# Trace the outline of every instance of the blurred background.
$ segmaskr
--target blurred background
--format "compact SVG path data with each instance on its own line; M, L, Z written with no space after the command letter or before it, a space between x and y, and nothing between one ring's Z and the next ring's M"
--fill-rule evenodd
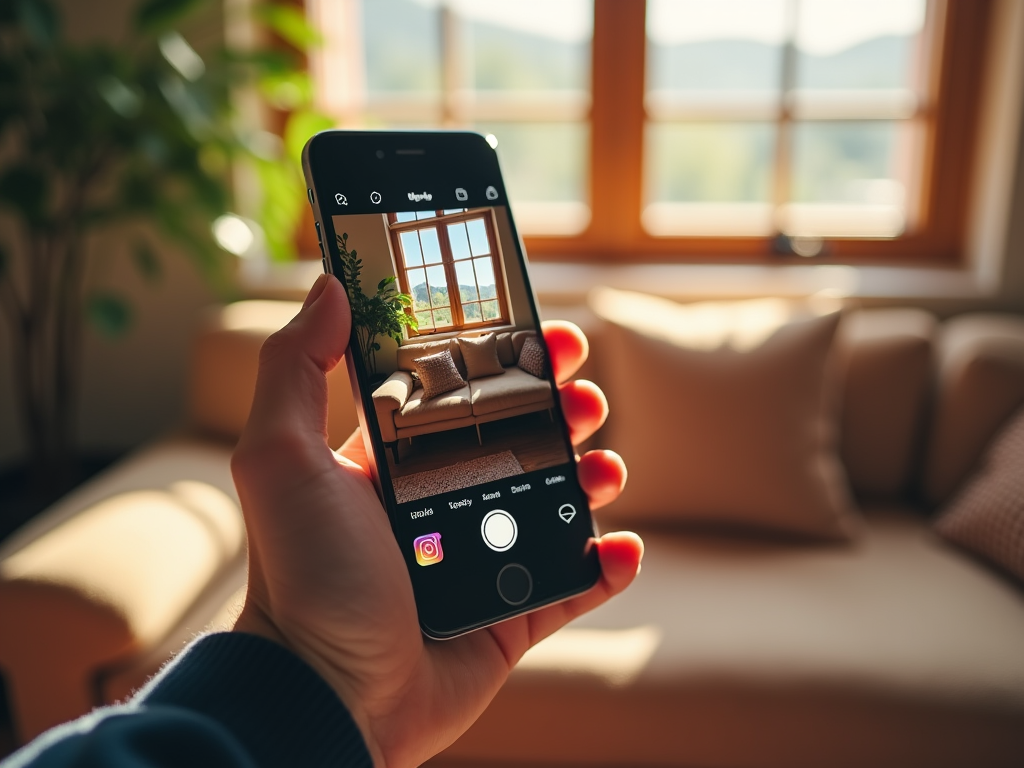
M1024 398L1024 2L1019 0L299 0L6 0L0 4L0 668L0 754L52 724L126 695L197 631L228 625L245 583L244 529L229 471L230 451L247 417L260 344L292 317L322 267L298 157L309 136L327 128L468 129L484 133L497 148L543 316L576 321L595 339L585 374L608 390L614 415L596 439L648 473L618 503L627 525L681 523L719 503L782 453L775 446L801 435L829 456L798 456L797 470L836 466L834 495L866 509L857 543L804 549L763 534L767 494L750 485L751 541L721 550L659 528L632 598L549 644L457 753L474 766L495 747L541 751L544 763L628 764L641 739L622 737L623 717L674 742L650 764L666 765L681 746L698 745L689 764L714 765L724 747L747 749L734 764L847 765L1018 765L1024 702L1024 605L1018 585L939 541L929 519L980 466L986 447ZM766 314L794 322L839 304L847 311L822 346L794 356L818 372L806 382L784 354L774 362L797 383L764 388L758 374L711 382L690 399L673 395L705 373L683 341L707 331L707 317L728 323ZM826 378L842 406L822 432L784 419L760 441L765 452L739 467L731 446L707 480L707 497L676 485L724 434L745 451L760 417L815 407ZM760 687L770 678L789 696L791 681L822 680L842 691L832 711L813 695L790 713ZM627 661L639 688L583 680L570 702L564 674L594 661ZM96 622L73 620L38 598L19 601L21 585L60 583ZM332 446L356 424L346 373L330 376ZM859 698L865 679L920 700L901 718ZM751 709L706 704L752 668ZM542 736L509 744L508 711ZM660 706L668 679L676 680L690 710ZM700 688L721 650L727 686ZM119 633L90 645L81 639L113 616ZM911 511L901 523L872 517L874 503ZM751 386L715 411L704 408L734 384ZM723 330L707 356L762 353L730 348ZM820 518L808 529L774 521L786 534L821 536ZM706 418L706 431L664 428L694 417ZM991 746L992 761L974 760L978 744Z

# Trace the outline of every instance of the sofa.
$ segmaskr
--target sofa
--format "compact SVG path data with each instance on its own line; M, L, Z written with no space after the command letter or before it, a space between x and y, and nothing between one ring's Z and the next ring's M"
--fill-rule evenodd
M861 530L851 543L825 543L700 529L639 519L628 488L619 505L596 515L599 527L637 526L647 545L642 573L628 591L531 649L478 723L430 764L437 766L863 766L1015 766L1024 764L1024 591L1019 583L936 536L929 519L971 475L999 428L1024 402L1024 316L972 314L943 321L917 309L847 311L835 340L838 454L856 501ZM261 340L298 310L298 304L241 302L214 312L195 344L188 421L180 433L143 448L77 490L0 545L0 662L18 738L25 741L50 725L127 694L198 630L229 625L244 587L244 537L228 469L231 446L245 420ZM652 359L643 376L625 375L608 326L586 313L576 314L590 336L592 356L583 374L605 387L614 415L594 443L620 449L633 467L668 444L651 434L631 434L628 420L614 421L632 403L650 406L658 361ZM356 422L342 366L330 379L330 443L337 446ZM673 382L659 381L660 391L671 398Z
M553 405L552 391L546 382L516 367L526 339L536 335L531 329L497 334L496 351L505 373L470 379L457 338L401 345L397 351L398 369L373 392L372 399L384 442L391 450L396 464L400 461L397 445L399 439L468 426L476 426L478 440L482 446L481 424L523 414L552 409ZM414 385L415 359L449 350L460 374L467 382L465 386L429 399L424 397L424 389Z

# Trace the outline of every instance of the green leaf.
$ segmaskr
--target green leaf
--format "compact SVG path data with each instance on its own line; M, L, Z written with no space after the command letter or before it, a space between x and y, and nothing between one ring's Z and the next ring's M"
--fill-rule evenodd
M287 154L289 159L294 162L297 168L301 168L301 155L303 147L310 137L321 131L335 128L335 121L326 115L312 110L293 112L287 121L284 131L284 140Z
M85 309L87 317L99 334L109 339L114 339L124 335L130 328L134 319L132 309L125 299L113 293L98 292L93 294L86 299Z
M298 49L304 51L310 47L322 44L322 36L309 24L303 11L294 6L270 3L255 7L253 14L256 19L261 21L283 39Z
M135 18L135 26L137 30L148 33L158 32L170 27L201 4L203 0L147 0L138 8Z
M153 250L147 242L140 239L134 245L132 252L132 258L134 263L142 276L149 282L154 283L158 281L162 273L161 265L158 258Z

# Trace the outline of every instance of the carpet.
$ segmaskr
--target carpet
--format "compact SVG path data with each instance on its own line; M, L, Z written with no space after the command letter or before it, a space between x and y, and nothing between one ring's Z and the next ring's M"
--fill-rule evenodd
M525 474L523 469L511 451L507 450L499 453L457 463L440 469L421 472L395 479L393 482L397 503L403 503L434 495L455 491L517 475Z

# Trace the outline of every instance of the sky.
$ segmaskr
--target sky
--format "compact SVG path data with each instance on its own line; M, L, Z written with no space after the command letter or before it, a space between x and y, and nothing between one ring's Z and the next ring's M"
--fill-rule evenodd
M648 0L648 34L656 43L671 44L720 39L743 39L776 44L783 39L787 0ZM922 27L926 0L798 0L798 39L801 50L818 55L830 55L877 36L914 34ZM592 0L446 0L459 14L470 19L569 42L587 40L592 33ZM436 7L445 0L413 0L423 6Z

